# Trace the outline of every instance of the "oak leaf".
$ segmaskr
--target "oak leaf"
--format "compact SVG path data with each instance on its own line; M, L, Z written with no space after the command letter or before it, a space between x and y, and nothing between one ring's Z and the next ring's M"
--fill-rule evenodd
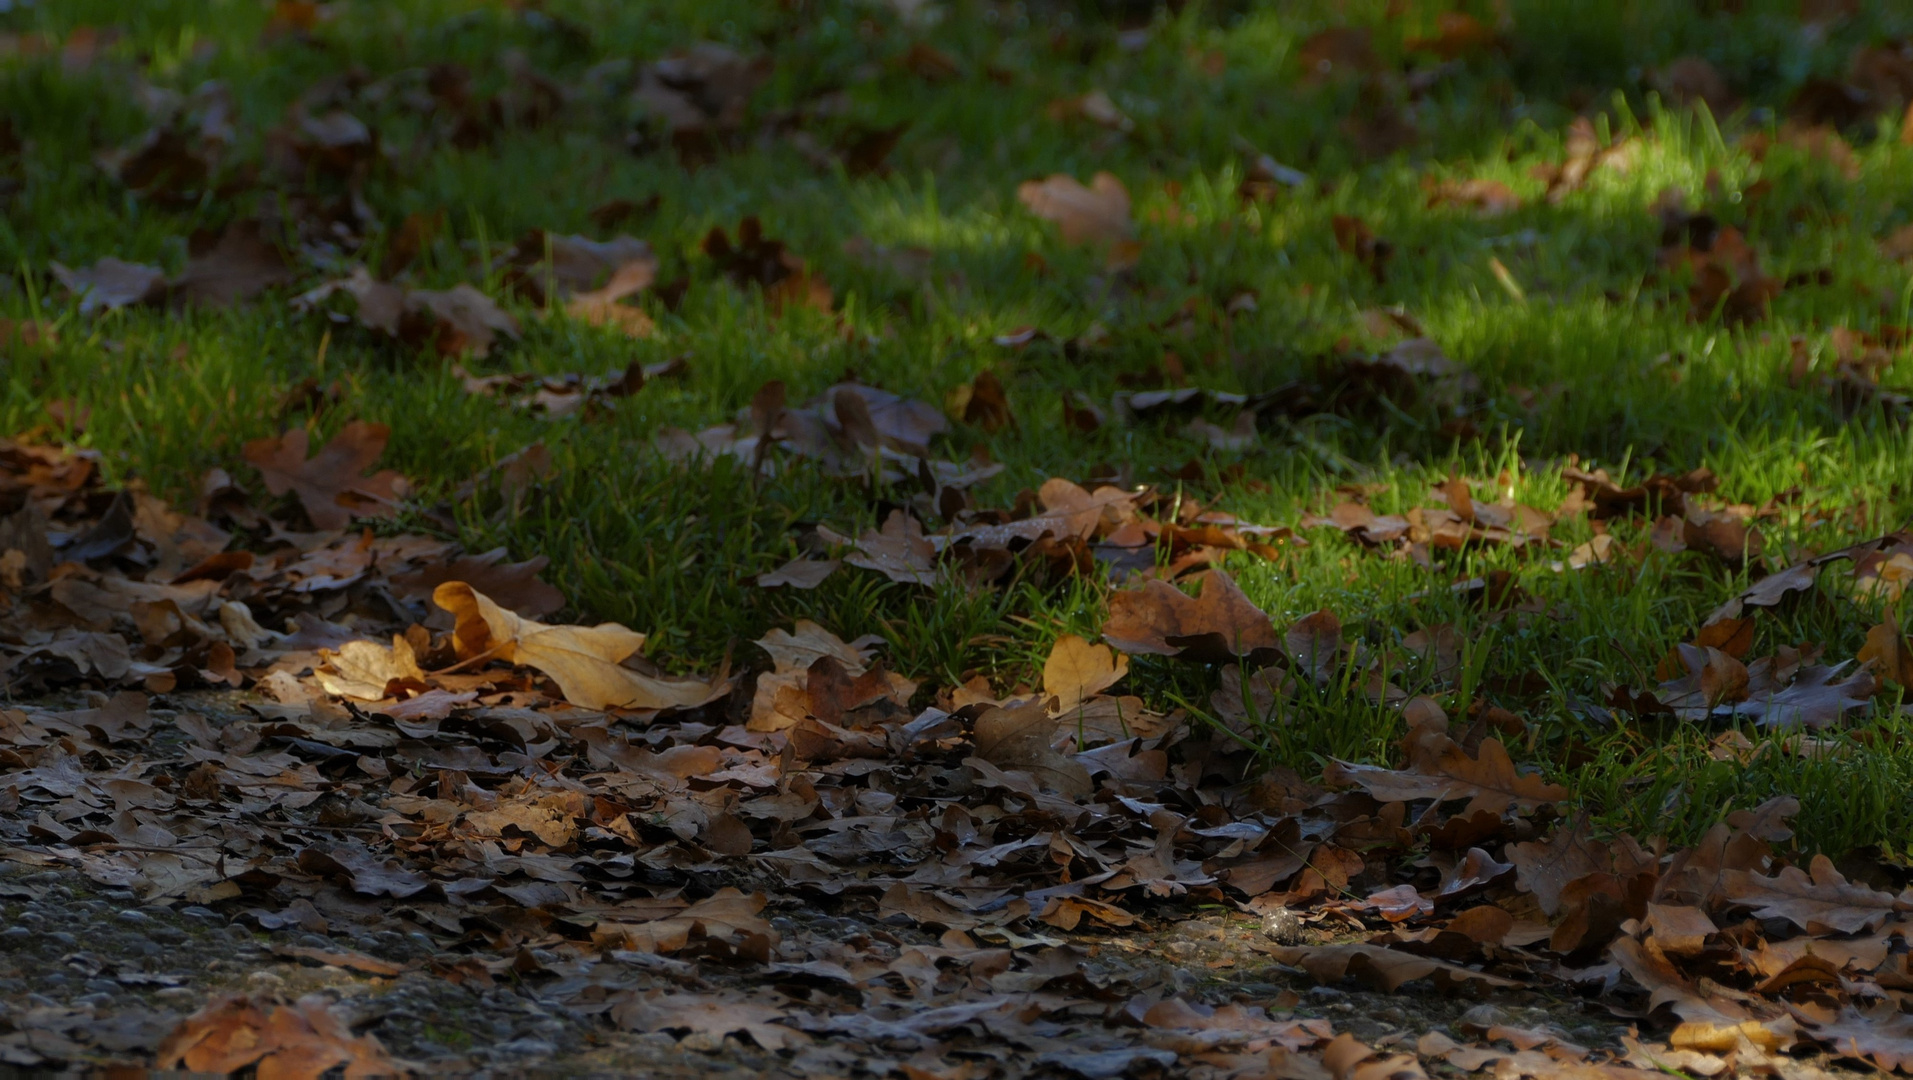
M724 887L710 897L692 904L673 915L641 922L602 921L593 929L593 939L600 947L657 953L681 951L700 939L726 943L744 950L753 949L752 937L763 943L767 957L769 945L775 944L778 934L760 914L767 901L763 893L745 895L733 887Z
M642 646L645 636L613 622L591 627L546 624L523 618L503 608L464 582L445 582L434 590L433 601L455 617L454 645L461 662L484 656L533 667L554 679L568 702L586 709L628 708L639 709L694 708L719 698L729 691L728 682L670 679L646 675L619 665Z
M1913 905L1891 894L1848 881L1825 855L1815 855L1806 872L1795 866L1783 867L1777 875L1770 878L1751 871L1731 869L1722 874L1725 899L1751 909L1757 918L1784 918L1812 934L1853 933L1871 930L1892 913L1913 909Z
M1359 785L1372 796L1385 802L1433 799L1439 802L1468 799L1464 815L1484 811L1500 814L1513 806L1527 811L1568 798L1568 788L1545 781L1539 774L1519 773L1499 739L1483 739L1477 757L1469 757L1460 745L1438 734L1415 769L1397 770L1333 761L1325 772L1327 782Z
M330 1013L328 1001L321 995L306 996L293 1005L264 1006L243 995L219 996L182 1022L160 1043L157 1053L160 1068L185 1068L196 1073L224 1075L255 1065L260 1077L318 1077L342 1065L348 1078L407 1075L411 1070L389 1057L373 1035L353 1037L348 1028Z
M101 311L159 302L165 296L166 278L164 271L156 267L128 262L112 257L105 257L88 267L74 270L56 262L51 264L51 272L58 281L79 298L79 312L85 316Z
M990 709L977 719L975 727L976 757L1001 768L1027 771L1033 775L1041 786L1072 798L1090 795L1096 788L1086 768L1071 757L1054 750L1060 720L1049 715L1040 700L1005 706Z
M1429 978L1439 989L1452 990L1467 986L1485 989L1519 987L1518 982L1444 962L1372 945L1344 944L1340 945L1284 947L1269 949L1269 954L1282 963L1301 968L1322 984L1334 984L1351 975L1374 989L1391 992L1414 979Z
M609 1013L614 1021L627 1030L649 1032L684 1032L683 1041L690 1048L720 1051L726 1037L736 1034L748 1035L762 1050L774 1052L807 1044L811 1039L803 1032L775 1022L788 1016L788 1011L770 1005L680 991L643 993L627 990L616 997Z
M520 562L509 562L507 549L500 547L483 553L462 555L453 560L394 575L389 579L398 595L407 600L428 597L437 586L448 581L463 581L506 608L526 618L541 618L560 610L565 604L564 593L537 577L549 564L549 558L542 555Z
M1212 569L1197 576L1201 594L1193 599L1173 585L1158 579L1148 580L1141 588L1116 592L1110 599L1110 615L1103 628L1103 638L1122 652L1166 656L1204 663L1224 663L1241 658L1268 658L1283 650L1269 616L1254 605L1226 574Z
M278 437L248 441L243 456L259 470L271 495L295 492L313 526L321 530L343 529L353 516L383 517L392 515L409 485L395 470L383 470L370 476L363 475L384 451L391 432L387 425L353 420L317 454L308 459L308 431L294 427Z

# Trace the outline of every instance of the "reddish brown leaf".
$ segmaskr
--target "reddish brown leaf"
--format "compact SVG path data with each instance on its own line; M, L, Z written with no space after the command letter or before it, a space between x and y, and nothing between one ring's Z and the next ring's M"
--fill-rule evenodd
M1501 813L1512 807L1529 810L1568 798L1568 788L1546 782L1539 774L1518 772L1499 739L1483 739L1478 757L1470 758L1460 746L1439 734L1415 769L1401 771L1334 761L1324 773L1330 783L1358 785L1383 802L1434 799L1440 801L1467 799L1466 815L1481 811Z
M1245 658L1269 658L1283 649L1268 615L1253 605L1226 574L1213 570L1197 575L1200 595L1193 599L1175 586L1159 580L1146 581L1142 588L1120 591L1111 596L1109 617L1103 628L1103 638L1122 652L1168 656L1200 663L1224 663Z
M344 528L352 517L391 517L409 485L395 470L384 470L370 476L363 475L382 454L391 431L385 424L354 421L346 425L317 455L307 459L308 433L304 428L291 429L277 438L254 440L245 445L245 458L259 469L269 491L275 496L294 491L315 528L327 530Z

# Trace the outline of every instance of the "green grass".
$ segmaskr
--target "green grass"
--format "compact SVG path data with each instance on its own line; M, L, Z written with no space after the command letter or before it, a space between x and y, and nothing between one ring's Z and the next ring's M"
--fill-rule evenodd
M1913 281L1874 242L1913 217L1913 154L1890 117L1854 135L1859 177L1784 145L1757 163L1738 140L1764 129L1808 76L1840 76L1853 46L1913 34L1913 14L1876 4L1815 40L1799 31L1793 0L1749 0L1739 15L1698 13L1699 4L1514 2L1505 48L1464 62L1413 103L1423 140L1392 159L1361 158L1336 126L1360 96L1354 84L1303 85L1296 50L1318 28L1368 24L1384 61L1428 71L1401 43L1432 31L1439 4L1194 2L1155 15L1141 48L1125 49L1102 4L950 0L934 29L909 28L884 3L555 0L538 13L500 3L339 1L309 41L261 38L271 7L253 0L66 0L0 13L0 30L64 40L80 25L122 30L88 69L26 54L0 62L0 103L26 144L0 226L3 314L57 320L58 345L5 353L0 426L15 433L44 422L47 402L67 398L93 410L80 442L103 452L109 471L185 501L213 465L243 478L242 442L303 422L324 436L355 416L392 424L388 463L421 482L427 506L503 456L542 440L558 470L511 515L490 495L453 509L468 544L546 554L578 617L617 619L653 635L651 653L668 667L708 667L773 626L813 617L845 635L884 634L894 666L935 685L983 672L1004 685L1031 678L1056 635L1098 633L1105 591L1086 581L927 592L848 571L813 593L760 592L745 580L795 554L797 525L873 526L886 496L797 467L758 487L737 467L687 475L646 450L656 429L726 421L771 377L803 399L853 369L868 382L934 402L985 369L1003 379L1021 424L994 434L959 427L944 449L955 457L980 444L1008 470L978 493L985 505L1009 505L1018 489L1116 462L1153 483L1192 458L1246 469L1243 483L1194 485L1246 519L1284 524L1333 502L1336 484L1378 484L1377 511L1413 506L1453 468L1483 481L1506 472L1523 502L1555 506L1568 454L1628 476L1711 466L1729 499L1756 504L1798 488L1782 517L1763 524L1775 560L1885 531L1907 522L1913 450L1905 421L1875 409L1844 418L1823 390L1787 385L1789 338L1908 323ZM602 419L546 421L465 394L445 363L291 311L280 294L231 312L78 314L45 271L113 255L179 269L190 233L254 211L255 195L166 208L124 192L92 159L147 129L131 81L183 91L221 79L238 105L233 160L252 160L300 92L352 66L374 79L445 61L469 65L479 94L507 88L509 49L573 95L557 120L474 149L416 145L424 125L392 104L355 106L400 160L370 175L361 194L383 224L360 257L373 264L406 213L445 210L447 227L412 268L417 285L496 284L488 257L528 228L601 235L587 215L606 200L660 198L658 211L628 226L692 283L678 311L651 304L662 333L642 342L520 308L526 334L475 368L596 374L687 355L688 379L655 382ZM1801 843L1826 850L1895 845L1913 802L1913 746L1892 697L1824 757L1762 752L1748 766L1707 756L1711 729L1596 726L1571 708L1609 682L1650 685L1653 665L1746 578L1693 553L1556 574L1542 557L1475 549L1423 570L1318 531L1279 563L1232 562L1242 586L1280 621L1328 607L1372 650L1444 621L1481 646L1472 685L1528 722L1515 754L1569 783L1604 826L1689 838L1727 811L1784 791L1802 795ZM1455 441L1425 406L1267 424L1251 451L1211 452L1159 421L1071 437L1054 422L1066 391L1102 400L1173 349L1201 386L1260 393L1308 374L1345 339L1362 346L1359 311L1400 304L1480 379L1479 441ZM774 75L751 102L752 128L831 93L836 111L807 122L813 139L909 121L886 176L856 178L811 163L785 139L752 137L691 172L667 149L631 150L638 113L615 86L639 63L705 39L774 58ZM1831 269L1833 283L1789 288L1754 326L1689 320L1683 295L1650 279L1660 230L1650 205L1670 185L1749 236L1775 277ZM1115 278L1017 205L1018 180L1108 169L1129 185L1144 247L1135 271ZM833 285L839 315L772 314L712 271L699 239L752 213ZM1349 686L1301 699L1265 756L1313 775L1329 756L1391 761L1402 721ZM1883 611L1833 590L1761 615L1753 656L1805 642L1849 658ZM1636 161L1551 205L1531 168L1559 160L1576 111L1641 146ZM1642 73L1695 51L1711 59L1748 104L1720 120L1664 107ZM1551 616L1497 622L1445 590L1452 579L1506 569ZM1500 179L1524 205L1496 219L1427 204L1423 177ZM1312 174L1313 184L1264 204L1239 201L1244 141ZM1140 661L1131 682L1153 703L1205 709L1215 673ZM1397 247L1384 284L1335 247L1330 220L1354 213ZM1046 115L1050 100L1103 88L1137 123L1127 135ZM850 237L932 253L926 282L860 263L842 248ZM1043 343L1015 353L991 338L1029 324L1064 340L1100 324L1109 341L1079 360ZM958 60L961 76L931 84L896 63L920 39ZM314 416L282 410L284 393L307 377L340 384L341 400ZM1257 309L1232 320L1213 316L1240 290L1254 290ZM1185 332L1160 328L1193 299L1199 314ZM1498 285L1490 259L1507 266L1525 299ZM1570 547L1590 535L1582 522L1555 532ZM1615 523L1630 542L1646 523Z

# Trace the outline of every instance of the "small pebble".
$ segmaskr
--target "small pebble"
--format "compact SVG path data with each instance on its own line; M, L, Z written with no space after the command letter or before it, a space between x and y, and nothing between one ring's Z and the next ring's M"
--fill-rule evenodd
M132 923L143 923L149 921L149 916L143 911L136 909L123 909L117 913L116 918L122 921Z
M1286 908L1277 908L1264 914L1262 920L1262 930L1265 935L1282 944L1295 944L1303 940L1303 925L1301 919L1292 911Z
M556 1054L556 1048L552 1043L536 1039L522 1038L503 1043L496 1047L496 1053L502 1056L546 1057Z
M1481 1004L1468 1009L1457 1021L1457 1026L1462 1030L1475 1035L1495 1026L1509 1024L1511 1019L1506 1011L1499 1007L1491 1004Z

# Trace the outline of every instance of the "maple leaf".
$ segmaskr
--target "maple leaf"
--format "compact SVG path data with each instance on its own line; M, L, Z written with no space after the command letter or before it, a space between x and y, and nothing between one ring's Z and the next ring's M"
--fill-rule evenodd
M390 435L390 427L379 423L351 421L319 453L308 459L308 432L302 428L290 429L279 437L248 441L243 456L259 470L271 495L295 492L313 526L321 530L343 529L353 516L384 517L396 513L398 501L409 488L398 472L386 469L370 476L363 475L383 452Z
M1195 577L1201 594L1193 599L1175 586L1156 578L1148 581L1139 589L1122 590L1111 595L1109 616L1103 627L1103 638L1124 653L1168 656L1200 663L1224 663L1241 658L1264 660L1283 651L1269 616L1254 605L1226 574L1212 569Z
M641 648L645 636L613 622L593 627L550 625L523 618L503 608L464 582L445 582L433 591L433 602L455 616L454 644L461 663L483 656L536 668L557 682L567 701L586 709L628 708L641 709L696 708L729 693L729 683L722 678L709 682L651 677L618 664Z
M1812 934L1855 933L1872 929L1892 913L1913 910L1913 904L1894 895L1849 882L1825 855L1815 855L1807 872L1793 866L1785 867L1772 879L1747 870L1729 869L1722 873L1725 899L1753 910L1757 918L1784 918Z
M1563 786L1548 783L1538 774L1518 772L1499 739L1489 738L1482 740L1477 757L1469 757L1459 744L1438 734L1411 770L1400 771L1333 760L1323 776L1329 783L1358 785L1379 800L1390 801L1433 799L1438 802L1469 799L1464 815L1484 811L1501 814L1511 807L1527 810L1568 799L1570 792Z

